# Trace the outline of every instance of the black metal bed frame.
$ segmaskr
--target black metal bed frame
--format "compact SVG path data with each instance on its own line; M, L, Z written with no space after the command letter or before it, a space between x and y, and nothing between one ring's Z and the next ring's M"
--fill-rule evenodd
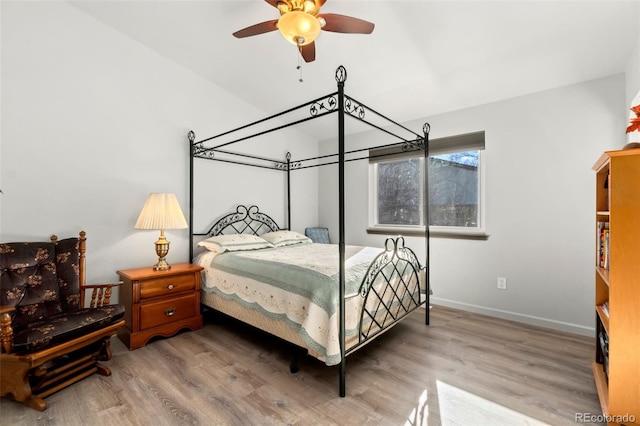
M251 227L251 221L264 219L267 227L278 226L271 218L255 210L241 206L236 212L222 218L205 233L194 233L193 224L194 202L194 158L276 170L286 173L287 211L287 228L291 223L291 201L290 184L292 171L334 164L338 164L339 256L339 283L340 305L339 312L341 361L339 367L339 393L342 398L346 395L346 356L423 304L427 306L425 310L425 324L429 325L429 241L428 182L428 139L430 128L428 122L423 125L422 134L416 133L345 94L344 89L347 73L343 66L339 66L336 71L337 92L321 97L271 116L196 142L194 131L188 131L190 165L189 224L190 237L189 258L193 260L194 236L214 235L233 222L240 224L242 230L256 234L260 231ZM345 163L373 158L369 153L369 149L398 146L404 151L423 151L424 159L423 188L424 192L423 221L425 225L425 260L424 265L426 281L425 301L421 299L419 284L417 302L411 295L409 304L403 302L406 294L395 294L395 301L400 301L400 311L394 312L382 302L382 298L376 292L372 283L382 275L387 281L391 278L384 277L385 265L392 264L394 273L405 273L401 269L407 267L421 269L420 264L412 250L404 247L404 237L386 239L385 249L370 266L365 280L362 284L361 291L367 298L372 290L374 297L380 297L378 305L387 311L381 327L376 312L362 312L361 321L367 316L374 328L359 336L360 343L346 351L345 343ZM287 153L284 161L228 150L230 145L319 118L333 113L338 114L338 153L292 161L291 153ZM394 143L347 151L345 147L345 117L351 117L394 138ZM277 120L277 125L240 136L244 131L264 125L272 120ZM306 110L306 114L300 117L294 115ZM287 122L283 122L287 116L295 116ZM385 323L390 315L393 322ZM245 221L246 216L250 218L250 222ZM404 282L405 292L409 290Z
M281 229L271 217L260 211L258 207L254 205L248 208L243 205L238 205L235 212L227 214L214 223L208 231L202 235L211 236L224 235L229 227L232 234L245 234L260 235L267 232L276 231Z

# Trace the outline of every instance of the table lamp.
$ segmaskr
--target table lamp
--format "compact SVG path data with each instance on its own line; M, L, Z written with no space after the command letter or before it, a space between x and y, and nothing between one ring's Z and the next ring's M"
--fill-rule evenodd
M160 237L155 243L156 253L158 256L158 263L153 266L155 271L168 270L172 267L165 260L169 250L169 244L164 235L164 229L183 229L188 227L180 206L174 193L150 193L144 205L135 225L135 229L147 229L160 230Z

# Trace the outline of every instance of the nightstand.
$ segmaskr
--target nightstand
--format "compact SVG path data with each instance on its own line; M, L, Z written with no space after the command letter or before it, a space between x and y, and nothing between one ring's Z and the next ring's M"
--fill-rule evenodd
M125 306L125 326L119 329L118 336L127 346L131 350L144 346L153 336L170 337L185 327L194 330L202 328L202 317L200 313L200 275L203 268L199 266L187 263L171 264L171 269L164 271L156 271L151 267L122 270L117 272L124 284L120 288L119 302Z

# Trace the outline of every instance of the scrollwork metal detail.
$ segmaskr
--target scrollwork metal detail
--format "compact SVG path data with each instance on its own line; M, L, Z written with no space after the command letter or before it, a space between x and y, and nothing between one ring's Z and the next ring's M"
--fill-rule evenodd
M266 228L267 231L277 231L279 228L276 222L266 214L259 212L259 208L254 205L248 208L243 205L238 205L235 212L226 215L219 219L209 230L205 235L212 236L221 235L227 233L242 234L250 234L257 235ZM226 232L228 227L232 229L228 232Z
M274 168L285 171L290 170L296 169L301 167L301 161L296 161L292 162L288 161L289 162L275 162L274 164ZM290 160L290 155L288 152L287 156L287 160Z
M353 116L356 116L361 119L364 119L366 111L364 106L353 99L345 96L344 109L345 112Z
M322 100L316 101L311 104L309 108L309 114L313 117L318 116L324 109L328 112L336 109L338 104L337 99L335 95L331 96L328 96Z
M286 171L288 168L287 163L281 162L274 162L274 168L280 170Z
M335 78L338 83L343 82L345 82L347 78L347 72L345 67L341 65L336 69Z
M207 233L208 236L213 236L220 235L224 229L234 223L242 221L248 216L248 211L246 207L241 205L236 208L236 212L228 214L217 221Z
M262 224L266 225L269 229L274 231L279 229L279 228L275 221L265 214L260 212L257 206L253 205L248 209L249 218ZM257 230L257 228L250 227L253 229Z
M425 148L425 139L423 138L417 138L416 140L403 142L402 147L402 151L407 152L417 150L424 150Z
M364 299L363 308L360 315L359 338L361 342L380 332L394 322L411 312L422 304L420 293L420 283L419 272L422 268L414 252L409 248L405 246L404 238L400 236L394 239L389 237L385 242L385 250L376 257L369 267L359 290L360 296Z
M215 152L209 148L204 147L200 146L193 146L193 156L196 157L210 159L214 159L215 157Z

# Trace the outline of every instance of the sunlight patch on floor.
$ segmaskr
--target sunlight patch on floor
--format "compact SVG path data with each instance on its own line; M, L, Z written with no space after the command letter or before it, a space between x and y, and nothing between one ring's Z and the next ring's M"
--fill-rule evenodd
M437 397L432 395L430 401L427 395L427 389L420 395L417 405L412 411L405 422L405 426L429 426L429 404L431 404L431 417L439 416L439 419L432 419L432 424L440 424L444 426L464 426L468 425L481 426L514 426L518 425L537 426L549 426L549 425L503 406L440 381L436 381L437 389Z
M417 406L413 409L406 422L404 426L414 426L429 425L427 420L428 416L427 391L425 389L419 398Z

